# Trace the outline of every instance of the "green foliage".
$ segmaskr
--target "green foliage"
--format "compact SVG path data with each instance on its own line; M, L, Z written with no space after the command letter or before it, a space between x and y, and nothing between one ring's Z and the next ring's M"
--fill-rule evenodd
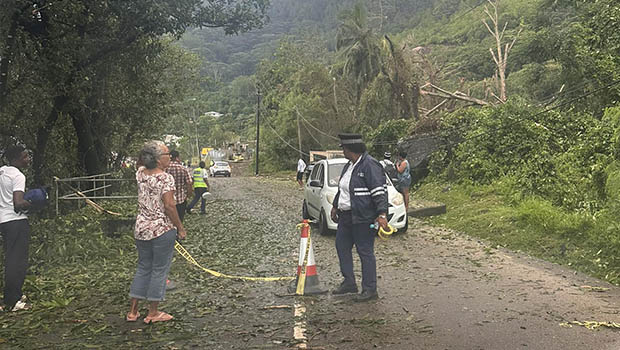
M408 120L398 119L396 120L387 120L383 122L375 129L369 132L365 138L369 153L373 155L379 159L383 159L383 153L388 151L395 155L397 154L397 149L396 142L403 137L406 136L409 129L414 122Z
M339 28L338 34L336 38L336 48L343 63L342 71L343 76L351 78L357 91L357 96L358 100L366 86L375 78L380 71L381 61L381 51L378 37L373 31L368 22L368 14L366 8L363 4L357 3L351 11L343 12L343 22Z
M315 61L299 46L288 41L283 41L272 61L262 61L256 77L263 97L261 140L261 161L270 170L293 169L299 156L298 122L301 133L302 151L307 154L310 150L328 149L337 146L336 133L353 127L352 114L341 106L346 105L351 97L347 91L339 88L340 81L333 79L327 67Z
M240 33L264 25L267 0L200 1L196 0L160 0L128 2L105 1L50 4L41 8L38 16L32 16L31 5L8 1L0 26L0 72L0 121L9 126L1 137L0 144L4 145L20 141L33 150L34 181L41 183L49 181L50 174L64 176L56 169L89 173L97 173L115 167L146 138L161 137L163 128L153 128L175 111L175 102L182 101L189 90L196 90L198 83L196 58L171 44L172 38L178 38L189 26L207 26L223 28L226 33ZM53 156L56 147L68 146L65 153L73 151L75 155ZM51 160L61 160L61 165L52 165ZM58 134L62 141L50 138Z
M618 124L614 124L615 109L608 112L608 117L599 120L587 114L549 111L544 113L518 103L510 103L498 108L466 111L449 115L444 119L443 132L449 143L448 149L443 150L436 155L431 166L433 170L458 181L476 184L490 184L507 175L516 180L515 184L524 195L536 195L551 200L554 204L566 207L593 210L604 204L605 196L606 169L613 156L612 135Z
M518 204L515 209L517 222L523 227L544 235L553 235L565 238L577 238L577 236L586 232L592 228L594 224L592 217L575 212L568 212L561 210L556 207L549 201L534 197L528 197Z

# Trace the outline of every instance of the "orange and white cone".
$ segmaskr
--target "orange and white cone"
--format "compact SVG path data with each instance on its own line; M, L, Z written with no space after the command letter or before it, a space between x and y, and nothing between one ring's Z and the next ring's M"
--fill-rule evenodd
M321 286L318 278L314 255L308 220L303 220L301 227L300 249L297 272L297 277L293 284L289 287L289 291L299 295L320 294L328 291Z

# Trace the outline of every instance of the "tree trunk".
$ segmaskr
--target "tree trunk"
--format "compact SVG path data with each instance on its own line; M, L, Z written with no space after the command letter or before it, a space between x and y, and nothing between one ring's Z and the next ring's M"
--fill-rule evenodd
M0 113L4 111L8 95L8 78L10 62L13 55L13 48L15 43L15 39L16 31L19 17L19 13L16 9L11 17L11 21L10 23L5 46L3 51L3 55L0 58Z
M69 96L64 95L54 97L53 106L47 117L44 125L37 130L36 147L33 153L33 167L35 184L43 184L45 180L43 174L45 162L45 154L50 135L62 111L69 100Z
M420 119L419 112L419 102L420 90L418 84L416 83L418 82L414 83L411 89L412 90L411 103L411 109L413 113L415 120L419 120Z
M93 175L102 173L105 171L107 164L104 154L100 154L101 151L100 146L93 131L92 123L90 119L91 115L88 114L83 110L74 107L71 114L72 121L76 134L78 142L78 160L81 166L87 175Z

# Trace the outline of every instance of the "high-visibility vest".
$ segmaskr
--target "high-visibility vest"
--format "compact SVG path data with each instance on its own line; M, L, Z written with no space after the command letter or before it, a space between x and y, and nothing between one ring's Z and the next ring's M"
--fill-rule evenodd
M201 168L195 168L193 172L193 187L196 188L206 188L207 186L204 180L202 175L203 173L203 169Z

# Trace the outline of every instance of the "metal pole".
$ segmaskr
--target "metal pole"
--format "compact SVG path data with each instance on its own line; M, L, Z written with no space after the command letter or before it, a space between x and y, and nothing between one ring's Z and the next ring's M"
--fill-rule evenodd
M259 172L259 142L260 120L260 106L261 98L260 91L257 91L257 102L256 123L256 142L255 163L255 175L258 176Z
M56 202L55 200L56 214L58 217L59 213L59 184L57 179L55 179L56 193Z
M298 137L299 153L299 157L301 160L302 156L302 148L301 133L299 116L299 112L297 115L297 127Z
M195 136L196 146L197 156L200 160L200 152L198 138L198 129L197 127L198 123L198 119L195 113L195 108L196 107L192 106L192 119L194 120L195 130Z

